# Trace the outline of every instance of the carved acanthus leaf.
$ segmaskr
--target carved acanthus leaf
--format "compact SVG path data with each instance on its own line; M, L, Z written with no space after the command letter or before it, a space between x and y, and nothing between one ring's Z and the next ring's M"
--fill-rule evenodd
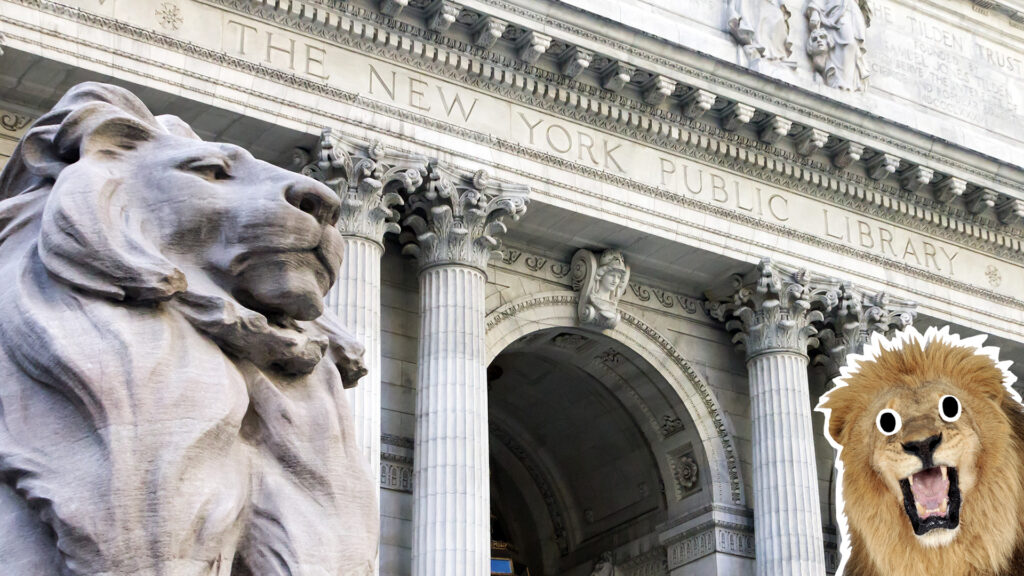
M362 237L381 244L385 233L399 233L398 213L394 208L403 204L402 193L410 193L422 185L427 174L427 158L417 155L388 149L377 141L364 146L346 142L334 137L329 128L324 128L311 162L302 168L302 173L320 181L332 188L342 200L341 212L337 225L342 234Z
M843 282L838 290L838 305L826 315L818 335L820 344L812 363L825 366L829 378L837 378L841 366L845 365L848 354L860 354L873 333L880 333L890 338L894 330L902 330L912 325L917 313L915 302L892 297L884 292L874 292L855 287L851 283Z
M409 195L403 224L406 230L399 239L404 243L403 253L417 257L421 267L443 264L457 264L475 267L485 271L491 256L500 256L500 236L507 231L505 219L517 220L526 210L529 200L530 187L493 181L483 169L468 175L439 162L431 162L426 183Z
M708 311L711 316L726 323L726 328L734 332L733 341L746 350L748 358L770 351L789 351L803 354L818 344L814 323L823 321L825 314L837 305L839 282L834 279L784 267L765 257L754 270L746 275L735 275L723 286L708 292Z

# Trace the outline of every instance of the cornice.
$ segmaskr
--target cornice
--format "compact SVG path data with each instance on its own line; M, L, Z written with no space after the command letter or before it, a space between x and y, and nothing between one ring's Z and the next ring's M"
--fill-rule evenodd
M1020 184L950 159L939 158L948 168L928 168L936 184L935 198L928 198L903 185L900 177L919 167L893 156L898 168L880 180L859 172L887 153L883 147L864 144L859 160L837 160L846 150L845 141L830 133L837 127L868 135L869 130L807 109L802 110L828 124L826 155L802 155L784 142L775 145L762 141L753 127L753 134L724 130L714 124L687 118L681 113L651 105L622 93L615 93L456 39L447 37L359 6L344 4L329 13L343 15L332 27L330 15L294 9L299 0L294 0L290 10L265 4L266 0L198 0L234 10L370 53L395 59L409 65L610 132L831 201L842 194L856 199L854 208L896 223L954 231L945 238L964 245L965 233L983 240L972 247L1011 245L1012 249L1001 254L1013 259L1024 247L1019 239L1024 236L1017 219L1007 220L1016 226L1002 224L994 209L972 215L953 195L945 198L937 191L940 183L956 180L949 167L972 173L976 177L961 184L966 191L989 190L1003 198L1018 194ZM650 56L678 70L725 86L731 83L721 73L711 74L659 57ZM581 34L585 32L565 22L518 9L519 13L540 17L544 27L563 28ZM934 153L885 137L901 151L935 158ZM605 39L617 49L640 54L648 54L637 48ZM813 129L798 124L793 130L795 142ZM517 9L503 0L476 0L486 4ZM772 102L795 109L801 108L789 100L771 97ZM377 25L405 40L381 38ZM439 52L423 51L419 43L432 44ZM745 94L768 97L754 90L745 89ZM322 4L312 10L326 10Z
M119 33L146 42L164 46L204 60L215 62L296 88L313 92L393 117L481 143L540 162L564 168L655 198L670 201L679 205L799 242L863 260L935 285L943 286L1017 309L1024 309L1024 300L994 292L975 285L955 280L819 237L801 233L714 205L706 205L659 188L578 165L555 156L527 148L519 144L495 139L459 126L431 119L349 92L179 41L167 36L49 2L29 2L24 3L48 7L60 15ZM263 109L251 100L233 100L226 94L202 89L187 79L210 84L225 83L192 70L176 68L131 53L115 52L127 59L181 74L183 83L177 85L209 98L217 98L282 118L300 126L307 121L297 116L290 116L282 110ZM87 55L40 42L44 36L59 36L53 31L0 16L0 21L17 25L42 36L30 38L8 33L9 37L25 44L38 44L45 49L165 83L166 78L135 70L128 65L96 60ZM517 177L526 177L545 185L592 197L596 200L642 212L654 218L664 218L666 214L623 200L620 195L613 196L555 181L532 172L504 166L503 170ZM409 135L341 116L326 110L316 109L273 95L258 92L248 87L230 85L242 95L258 97L282 106L291 106L305 113L315 113L392 137L407 140ZM722 237L723 247L729 242L747 243L755 250L770 252L775 246L724 231L690 224L695 235L715 234ZM861 189L850 187L847 200L869 208L883 199L879 195L865 195ZM960 244L990 251L994 243L949 231L950 237ZM963 302L933 294L928 295L940 306L963 306ZM772 177L773 170L754 166L761 155L752 158L750 169L766 177ZM704 141L709 162L719 160L710 139ZM77 43L96 50L111 50L107 47L77 38ZM809 265L834 267L836 263L804 258ZM822 191L821 180L801 183L805 187ZM979 317L990 315L990 311L966 307ZM457 156L457 150L431 145L439 151ZM981 237L982 230L968 224L965 229ZM657 225L649 224L670 233L677 232L675 228ZM1015 258L1014 251L1004 250L1001 256ZM498 167L492 162L482 160L478 164ZM997 324L981 322L985 326L996 328Z
M257 0L199 0L206 3L229 8L330 41L399 61L605 130L811 195L899 224L929 231L937 236L1006 258L1018 261L1024 235L1019 227L1004 225L990 215L970 215L967 210L900 189L891 176L886 183L834 166L818 157L805 157L787 149L761 142L755 137L727 131L641 102L510 60L505 57L357 6L345 4L330 12L316 0L294 1L284 8ZM13 0L23 4L160 45L329 97L379 108L387 106L329 86L179 41L173 38L59 4L40 0ZM453 50L472 61L452 67L446 56ZM420 43L432 43L438 50L429 59L424 50L413 50ZM984 190L964 181L970 197ZM587 168L553 157L556 163L567 164L579 172ZM512 152L536 156L542 153L522 147ZM603 180L627 180L597 170ZM385 32L406 38L402 43L379 33ZM559 100L536 96L559 91ZM416 115L394 109L403 120ZM493 146L496 140L483 134L485 142ZM373 25L391 26L392 30L377 30ZM295 8L310 4L309 10ZM356 27L354 18L364 21ZM482 0L498 4L502 0ZM590 105L598 99L602 106Z

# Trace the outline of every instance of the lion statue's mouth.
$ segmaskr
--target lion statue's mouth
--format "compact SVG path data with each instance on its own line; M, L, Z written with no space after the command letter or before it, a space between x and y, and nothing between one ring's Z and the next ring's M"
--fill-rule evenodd
M958 484L958 474L956 467L937 466L922 470L900 480L904 501L904 509L917 536L922 536L935 529L943 529L954 530L959 526L961 501L961 494Z

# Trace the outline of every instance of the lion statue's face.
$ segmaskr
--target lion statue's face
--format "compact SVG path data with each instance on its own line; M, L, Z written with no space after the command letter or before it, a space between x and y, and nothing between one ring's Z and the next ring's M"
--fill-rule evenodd
M277 324L316 319L322 313L322 299L337 276L342 256L342 238L334 226L340 211L340 200L330 189L312 179L257 160L242 148L228 144L201 141L182 120L172 116L153 117L142 103L128 93L112 87L86 83L73 90L27 134L4 174L3 190L29 197L46 192L46 205L39 218L42 223L40 257L48 270L57 278L80 289L115 300L162 301L187 292L240 303Z
M237 146L191 140L165 132L140 143L121 163L118 186L134 193L124 194L125 210L137 215L139 225L157 245L160 253L177 267L185 271L190 282L208 278L247 307L269 316L311 321L322 313L323 297L335 279L342 259L342 239L335 227L341 205L336 195L318 182L258 160ZM104 169L102 159L66 170L60 178L78 178L80 170L89 173ZM201 268L206 274L187 273ZM146 161L131 162L135 156Z
M824 397L819 408L828 414L827 433L840 448L842 499L857 562L871 564L877 573L922 574L965 574L997 572L1007 565L1021 535L1022 478L1024 467L1019 446L1024 413L1003 382L1004 374L993 358L972 348L933 340L924 345L912 340L899 349L881 349L878 356L863 362Z

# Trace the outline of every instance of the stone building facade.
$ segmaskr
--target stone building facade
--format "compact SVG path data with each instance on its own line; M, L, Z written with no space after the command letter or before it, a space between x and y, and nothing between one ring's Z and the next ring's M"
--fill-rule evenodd
M327 301L367 345L370 372L351 396L367 463L380 471L381 575L488 575L492 558L511 559L515 574L547 575L818 574L836 570L837 538L831 451L813 406L843 362L872 332L948 324L962 334L986 333L1008 359L1024 362L1024 14L1012 0L240 0L0 0L0 163L7 159L21 133L71 85L91 79L117 83L134 90L154 112L180 115L204 138L239 143L258 157L323 180L346 199L339 226L347 237L345 270Z

